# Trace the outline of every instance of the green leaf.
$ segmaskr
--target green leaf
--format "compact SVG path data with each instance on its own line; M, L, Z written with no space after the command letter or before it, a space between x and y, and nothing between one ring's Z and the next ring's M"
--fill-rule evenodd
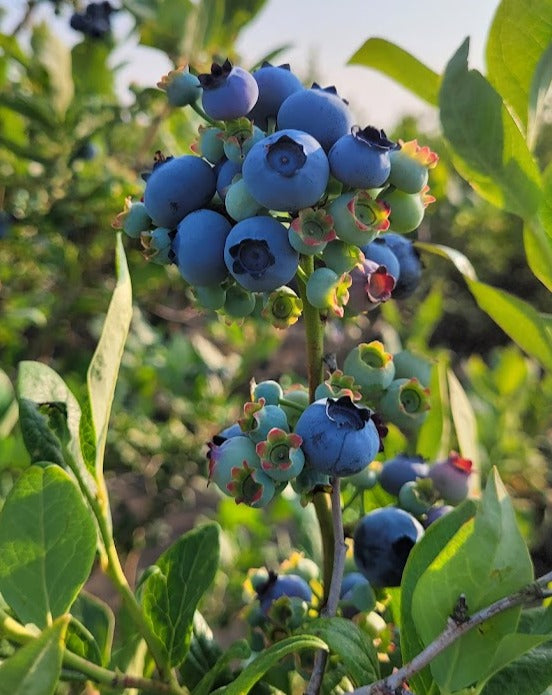
M492 469L475 520L466 522L461 530L436 557L419 579L412 596L412 616L423 645L427 646L442 632L461 595L465 596L469 612L474 613L501 598L517 591L533 580L533 570L530 555L517 526L514 510L496 470ZM448 692L458 690L486 677L502 640L516 630L521 609L513 608L486 622L476 630L472 630L454 643L432 661L430 666L432 674L439 687Z
M522 134L496 91L477 70L469 70L467 62L469 45L468 38L448 63L442 83L439 97L441 122L444 134L452 149L453 162L458 171L482 197L498 207L514 213L524 218L530 218L537 210L541 197L539 169L529 150Z
M87 629L94 641L100 657L98 663L106 667L110 661L114 633L115 619L113 612L107 604L98 598L82 590L71 607L71 614ZM82 656L94 661L93 653L95 653L95 649L90 650L87 645L80 639L82 651ZM72 651L77 652L69 641L68 646Z
M417 241L413 244L418 250L434 254L446 259L452 262L459 272L467 278L477 280L476 272L468 258L456 249L443 245Z
M51 620L67 612L89 575L95 554L97 538L96 527L79 490L66 472L58 466L51 465L46 467L32 466L23 473L10 492L0 514L0 593L23 623L34 623L42 628Z
M413 594L419 580L434 560L468 521L473 518L476 511L476 503L472 500L467 500L451 512L429 526L421 540L415 544L409 555L401 583L401 649L405 663L421 652L424 646L418 634L412 611ZM433 681L428 666L413 677L410 681L418 695L427 695Z
M528 264L535 276L552 292L552 239L545 231L539 223L535 222L524 225L523 234L523 241Z
M62 119L74 96L74 88L71 70L71 53L66 44L50 30L45 22L34 27L32 38L32 45L35 53L35 57L45 69L48 75L51 99L54 110Z
M527 127L529 99L533 78L541 57L552 41L552 0L533 0L529 3L518 0L502 0L498 7L491 26L487 43L486 54L489 80L515 112L523 125Z
M357 64L376 69L384 74L432 105L437 106L440 81L440 76L402 48L382 38L370 38L358 49L348 61L348 64Z
M471 492L479 491L480 483L480 469L478 443L477 422L473 408L460 382L453 371L449 369L447 374L450 404L450 408L458 443L459 451L462 456L471 460L473 465L470 486Z
M87 97L92 94L106 97L113 96L114 74L108 63L110 52L109 45L105 42L85 39L73 47L71 52L72 58L72 73L77 96Z
M168 666L177 666L184 660L189 648L195 609L199 601L213 580L218 566L219 558L219 528L217 524L210 523L188 532L161 555L156 564L157 571L151 573L141 588L141 599L145 615L153 632L159 640L161 648L166 655Z
M64 638L69 618L63 615L37 637L21 648L12 656L0 665L0 695L53 695L61 672L62 661L64 646Z
M198 684L193 690L193 695L209 695L215 682L221 673L227 668L231 661L238 659L243 660L249 657L251 653L250 647L247 641L243 639L232 644L219 658L213 667L209 670Z
M93 494L95 490L94 469L86 467L81 451L80 438L80 429L81 411L77 400L64 381L54 370L42 363L30 361L22 361L19 366L17 385L17 392L20 403L20 419L22 433L32 461L49 461L64 465L67 452L79 470L80 475ZM61 411L65 408L65 418Z
M358 686L376 681L379 677L379 664L376 650L371 639L353 622L344 618L337 617L333 618L318 618L309 623L308 628L309 634L313 634L323 639L333 653L338 655L353 683Z
M534 149L541 131L542 126L546 124L545 113L546 115L546 106L550 97L552 88L552 41L549 46L544 52L541 57L534 73L531 85L529 100L529 107L527 135L528 143L531 149Z
M468 286L480 308L484 311L528 354L534 357L547 369L552 370L552 338L546 329L545 323L537 311L528 303L504 291L479 282L467 279Z
M327 644L317 637L310 635L300 635L287 638L272 645L266 649L244 669L234 681L219 691L225 695L246 695L268 670L286 656L306 649L315 650L322 649L327 650Z
M97 479L102 475L104 453L110 414L119 368L132 316L132 293L130 277L120 233L117 234L116 267L117 283L113 293L99 341L89 367L87 377L89 402L83 407L83 421L81 432L86 443L86 451L82 454L89 459L91 444L95 450L95 467Z
M544 691L552 684L552 641L549 641L527 652L494 675L486 684L481 692L481 695L503 695L507 693L511 695L544 695ZM519 636L514 634L513 638Z
M444 359L440 358L432 367L429 386L431 395L431 407L426 418L419 431L416 443L416 451L425 458L431 460L438 460L446 457L450 450L450 420L449 413L450 407L447 384L447 367Z
M46 129L47 135L56 125L56 120L53 116L51 106L46 99L36 94L29 96L22 94L16 94L4 92L0 96L0 105L13 111L25 117Z

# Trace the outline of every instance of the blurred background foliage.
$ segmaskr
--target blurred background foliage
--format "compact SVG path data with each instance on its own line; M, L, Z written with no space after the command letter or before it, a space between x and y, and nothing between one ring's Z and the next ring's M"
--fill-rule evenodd
M16 30L0 25L0 156L0 498L5 497L18 470L29 463L18 433L13 387L19 360L41 360L56 369L79 397L113 286L114 232L110 225L129 195L139 199L144 188L140 173L151 168L155 150L174 155L188 153L200 122L192 111L170 109L160 89L130 86L131 98L123 100L114 87L113 36L85 37L69 49L46 23L33 21L37 2L32 2ZM241 325L225 323L214 314L198 314L178 270L145 262L137 241L125 239L133 287L135 312L116 394L106 456L116 532L130 574L157 557L162 546L204 517L217 517L224 530L223 567L206 613L222 627L240 603L243 580L250 566L275 566L297 547L317 558L315 521L293 494L281 497L264 512L238 506L206 486L205 441L235 419L248 396L249 379L278 378L286 372L292 382L305 375L301 325L282 333L253 318ZM552 378L521 352L476 305L457 270L440 259L426 257L423 282L412 299L389 303L360 322L328 327L328 343L339 359L354 343L380 337L431 357L445 354L467 392L476 417L483 473L495 464L512 492L537 563L551 566ZM517 294L543 312L551 312L550 295L526 266L520 220L483 202L453 170L440 134L408 115L388 130L394 138L417 139L439 153L441 162L431 174L430 185L439 202L430 208L417 237L457 248L471 259L481 280ZM262 8L266 0L124 0L120 11L128 14L141 44L164 51L176 66L186 61L202 71L217 57L240 61L233 47L240 32ZM543 130L537 152L543 166L552 160L552 125ZM74 5L59 0L50 6L69 21ZM221 604L227 606L227 614L214 616ZM278 45L268 47L277 57Z

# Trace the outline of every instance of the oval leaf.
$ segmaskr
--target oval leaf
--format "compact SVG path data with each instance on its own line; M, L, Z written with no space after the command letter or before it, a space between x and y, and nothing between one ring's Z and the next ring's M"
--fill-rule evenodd
M444 134L452 148L454 165L480 196L496 206L528 219L536 212L540 201L540 173L523 137L512 117L504 105L501 96L477 70L468 70L468 56L469 40L466 40L447 65L439 96L440 116Z
M500 598L517 591L531 582L533 578L532 562L526 545L519 531L511 502L497 472L493 468L475 519L466 523L461 530L437 556L419 579L412 596L412 616L423 645L427 646L442 632L461 595L465 596L469 613L473 613L489 605ZM493 659L503 638L516 630L521 608L515 608L487 621L477 630L473 630L459 639L433 660L430 666L433 677L439 686L447 692L454 692L486 677L491 673Z
M32 466L23 473L10 492L0 514L0 593L23 623L34 623L42 628L55 618L67 612L89 575L95 554L97 537L95 524L76 485L66 472L57 466L50 465L46 467Z
M348 61L348 64L357 64L378 70L433 106L438 105L438 95L440 83L440 76L402 48L384 39L375 37L367 40L353 55Z
M459 451L462 456L471 460L473 465L470 480L470 494L478 495L480 488L480 473L476 417L471 404L460 382L453 371L449 369L447 375L450 404L450 409L458 443Z
M69 619L67 615L56 620L52 626L46 629L37 637L18 650L15 654L0 665L0 695L53 695L61 672L64 643L64 637Z
M255 660L251 662L231 684L225 686L221 691L226 695L246 695L250 690L262 677L268 670L286 656L305 649L317 650L318 649L323 649L327 651L327 644L319 638L311 635L300 635L287 638L270 646L269 648L264 650Z
M199 601L213 580L218 567L219 557L219 526L212 523L197 528L187 533L162 554L155 565L156 571L151 572L141 588L141 600L146 618L159 641L159 646L166 655L168 666L178 666L185 658L189 648L195 610Z
M308 628L309 632L323 639L333 653L338 655L352 681L358 686L376 681L379 677L379 664L376 650L371 639L353 622L344 618L335 617L333 618L319 618L309 623Z

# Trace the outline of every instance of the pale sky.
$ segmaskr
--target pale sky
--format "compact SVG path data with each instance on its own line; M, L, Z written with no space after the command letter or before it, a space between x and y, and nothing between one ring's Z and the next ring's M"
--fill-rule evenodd
M279 58L277 62L289 62L294 70L300 74L305 71L310 60L314 60L323 86L334 84L342 97L348 100L360 126L370 124L389 130L402 113L427 114L430 122L434 122L435 116L430 109L404 89L373 70L356 66L346 66L347 59L370 37L381 37L396 43L436 71L441 72L449 59L467 35L471 37L470 65L484 71L484 55L485 39L499 0L387 0L377 3L371 0L270 0L264 9L242 34L238 43L238 49L244 60L244 65L252 64L275 47L289 43L295 46ZM128 43L116 51L113 62L129 61L119 75L119 86L123 91L128 83L135 82L143 86L153 86L171 66L165 56L158 51ZM71 44L80 40L80 35L68 27L68 16L54 17L50 3L41 3L37 10L37 16L46 17L63 39ZM2 26L5 31L14 27L26 4L23 0L0 0L0 6L8 11ZM124 36L127 29L120 15L115 15L114 28L116 36Z

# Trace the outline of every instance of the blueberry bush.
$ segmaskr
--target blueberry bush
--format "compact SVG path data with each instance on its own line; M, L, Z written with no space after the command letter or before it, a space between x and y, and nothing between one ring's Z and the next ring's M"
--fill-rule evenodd
M2 122L2 278L4 371L0 371L0 459L3 474L0 525L0 692L33 695L133 692L204 695L215 693L490 695L503 692L543 695L552 688L552 553L546 540L548 434L552 431L552 325L547 308L552 282L552 239L549 98L552 75L551 1L502 0L488 35L486 76L468 68L468 40L461 45L440 76L398 46L371 37L349 61L380 70L438 108L443 136L423 136L407 119L393 132L357 120L336 86L307 85L274 53L249 69L239 66L232 41L264 3L132 1L117 9L107 1L76 9L53 3L84 38L68 53L43 24L32 29L32 52L27 54L16 36L33 14L34 2L12 36L2 35ZM153 89L135 90L131 106L118 103L107 61L113 43L111 21L119 11L130 14L140 43L162 49L175 65ZM463 283L478 306L513 342L467 357L431 337L443 317L447 277ZM503 225L517 231L532 292L528 298L480 279L477 252L472 260L453 243L464 226L486 235L485 218L499 241ZM66 316L81 317L62 362L65 378L52 366L58 341L40 326ZM116 507L126 469L139 469L147 487L133 515ZM105 316L98 322L98 302L107 303L107 288L89 289L108 279L114 246L116 269ZM182 531L168 529L175 510L187 503L191 511ZM149 562L136 563L147 540L155 552ZM92 358L81 356L93 338ZM493 263L493 246L480 257ZM26 288L37 307L21 299ZM152 530L162 516L166 529Z

